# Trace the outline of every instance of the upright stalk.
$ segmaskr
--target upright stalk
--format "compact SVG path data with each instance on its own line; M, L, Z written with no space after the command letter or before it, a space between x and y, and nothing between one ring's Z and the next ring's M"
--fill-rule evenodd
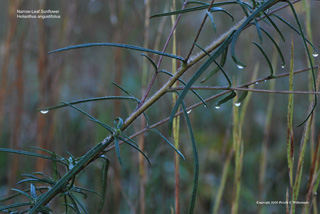
M145 190L147 178L146 172L146 168L143 155L139 153L139 175L140 179L139 184L139 189L140 195L139 193L140 212L141 214L145 214L145 208L146 204L145 199ZM150 11L150 0L146 0L144 1L145 5L145 12L144 33L144 48L148 48L149 38L149 29L150 21L149 23ZM145 95L148 76L148 64L147 59L144 58L143 62L142 79L142 96ZM144 135L140 135L138 140L141 151L144 151ZM146 126L146 122L144 117L140 117L140 129L142 129Z
M175 181L175 214L180 214L180 203L179 205L180 197L180 177L179 164L180 156L176 153L174 153ZM179 135L180 121L180 117L178 116L174 118L173 123L173 127L172 136L174 140L174 145L179 151ZM176 55L177 53L176 34L175 30L173 33L173 37L172 42L173 40L173 45L172 54ZM176 72L177 66L177 62L173 58L172 63L172 74L174 75ZM172 97L173 105L174 106L178 98L178 96L176 93L172 93ZM175 4L176 4L175 0L173 0L172 5L172 11L176 10ZM173 27L176 20L175 20L174 16L172 16L171 18L172 24ZM173 84L173 88L174 87L178 86L178 82L177 82Z

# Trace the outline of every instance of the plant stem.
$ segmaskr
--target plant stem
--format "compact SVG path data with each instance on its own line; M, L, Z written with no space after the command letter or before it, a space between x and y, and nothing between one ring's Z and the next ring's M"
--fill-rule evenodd
M200 26L195 38L193 43L186 58L186 61L188 61L188 59L189 59L191 55L195 45L199 37L205 23L208 16L207 13L206 13ZM207 11L209 12L214 2L214 0L212 0L209 6Z
M139 103L138 108L144 103L148 96L154 83L156 78L158 74L158 72L155 72L149 84L145 93L145 94L141 100L140 105ZM171 39L179 21L180 21L181 15L180 13L179 15L173 26L169 35L167 39L163 49L162 52L165 52L168 46L169 42ZM160 66L162 61L163 57L161 54L157 64L157 68L158 70ZM181 8L184 9L188 1L189 0L186 0Z

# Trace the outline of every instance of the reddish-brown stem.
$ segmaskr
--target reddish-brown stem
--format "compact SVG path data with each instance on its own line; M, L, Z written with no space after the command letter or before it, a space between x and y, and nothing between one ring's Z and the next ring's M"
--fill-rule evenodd
M162 119L162 120L143 129L129 136L130 139L132 139L152 129L164 124L165 123L169 121L169 117ZM224 91L214 95L204 100L207 103L213 100L230 92L230 89ZM260 82L264 81L267 77L265 78L261 78L250 82L240 85L234 88L241 88L249 86L255 84L256 82ZM203 105L203 102L198 102L186 108L187 111ZM302 69L294 71L293 73L296 74L308 71L312 68L304 68L306 69ZM115 148L114 144L113 146L110 146L103 151L103 153L109 152ZM281 78L284 77L289 76L289 72L285 73L277 75L277 78ZM183 111L182 111L175 113L175 117L180 115L183 114ZM313 67L316 68L318 68L318 66ZM124 142L120 142L121 145Z
M157 70L153 75L151 80L141 101L138 106L138 108L142 106L142 105L145 101L149 94L153 85L158 74ZM165 52L171 39L176 28L181 18L181 14L179 14L176 21L175 22L167 39L163 49L162 52ZM157 68L158 70L160 66L162 61L163 57L161 54L157 64ZM185 8L188 1L189 0L186 0L183 5L182 8L183 9Z
M191 55L195 45L199 37L205 23L208 16L207 13L206 13L204 18L202 22L195 38L193 43L187 56L185 61L187 62L189 59ZM212 0L208 8L208 11L210 11L210 9L212 6L214 2L214 0Z

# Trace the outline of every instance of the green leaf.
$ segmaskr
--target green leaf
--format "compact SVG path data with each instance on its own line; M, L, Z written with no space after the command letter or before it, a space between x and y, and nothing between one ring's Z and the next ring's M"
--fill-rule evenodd
M119 117L117 117L114 121L114 123L117 129L120 130L121 130L121 129L123 125L123 119ZM118 124L117 122L118 120Z
M81 214L81 213L78 206L76 200L75 202L75 197L71 194L69 194L67 195L70 200L72 204L73 209L74 209L77 214Z
M220 65L222 68L225 64L227 56L228 51L228 47L226 47L223 51L221 55ZM206 81L220 70L219 66L217 67L210 72L205 78L201 80L201 83L204 83Z
M60 102L67 106L69 106L74 109L80 112L90 118L89 120L97 123L106 129L111 133L115 132L114 131L111 127L104 123L98 120L97 119L86 112L70 103L64 102ZM70 154L69 152L70 156L73 156Z
M165 16L179 15L180 14L188 13L201 10L208 9L209 5L210 4L203 4L200 6L198 6L187 8L174 11L162 13L152 15L150 18L160 17ZM214 3L212 8L217 8L220 6L228 5L233 4L238 4L243 7L249 9L250 11L252 10L250 5L248 3L241 1L228 1L224 2ZM233 18L232 15L223 9L221 8L223 10L219 10L226 13Z
M282 33L278 27L274 22L269 16L268 14L264 12L265 17L267 18L270 23L278 33L282 39L284 42L285 40L285 39Z
M292 25L284 19L278 15L276 14L271 14L276 17L281 21L291 28L293 30L299 35L301 35L301 34L298 29L297 29ZM306 38L305 37L306 42L312 47L314 52L317 53L318 53L318 52L314 45Z
M119 137L120 140L121 138L121 140L129 145L141 153L146 159L149 165L150 167L151 165L151 163L149 159L145 153L141 150L139 148L136 144L133 140L121 134ZM135 143L133 143L129 142L132 141ZM122 137L123 136L125 137Z
M122 164L121 156L120 152L120 148L119 141L117 136L114 136L114 142L116 154L118 160L120 164L121 166Z
M234 21L234 18L231 13L230 13L226 10L220 7L212 7L210 10L210 12L222 12L226 14L230 17L231 17L232 21Z
M255 19L254 18L254 23L256 27L258 34L261 45L263 42L263 40L260 28L261 28L257 20Z
M33 146L28 146L28 148L35 149L36 150L43 151L50 154L51 156L54 155L57 157L61 158L59 159L65 159L63 157L57 154L56 153L49 150Z
M171 135L172 125L173 119L179 107L187 93L191 87L194 83L201 75L216 59L230 43L233 35L234 34L234 30L229 36L219 47L200 67L190 79L189 81L182 92L181 93L176 103L171 112L169 120L169 131Z
M206 13L210 19L213 27L214 32L216 32L216 27L213 17L210 12L206 11Z
M1 206L0 209L0 211L2 211L14 208L25 206L29 206L32 204L29 202L26 202L22 203L17 203L5 206Z
M44 178L40 178L34 175L30 174L24 174L20 175L22 176L33 179L38 180L40 182L46 183L52 185L56 184L55 183L53 180ZM18 184L20 183L19 181Z
M4 152L17 154L30 156L40 158L51 160L53 160L65 165L66 164L62 161L57 159L53 159L52 157L39 154L25 151L9 149L5 148L0 148L0 152Z
M285 66L285 62L284 57L281 50L278 45L269 33L265 29L261 28L260 28L269 38L275 46L278 52L281 59L282 65L283 68Z
M220 71L221 69L221 71L224 75L228 82L230 88L232 85L232 83L230 79L226 73L223 68L218 62L214 60L214 62L218 67Z
M194 93L201 101L206 107L207 105L205 101L195 90L191 89L192 93ZM170 76L173 76L173 74L164 70L162 70L158 72L163 73L164 73ZM182 83L183 85L187 85L186 84L182 79L178 78L178 81Z
M241 105L241 104L246 97L247 97L248 93L248 91L244 91L241 95L237 100L235 103ZM248 88L247 86L246 88Z
M133 98L139 103L139 100L132 95L126 90L121 86L118 84L114 82L112 82L112 84L119 88L121 90L128 95Z
M84 206L77 198L78 197L76 197L72 194L70 194L70 196L81 208L86 214L90 214L89 213Z
M289 5L296 21L300 31L301 37L303 41L304 47L307 54L308 59L310 64L312 76L313 82L314 91L316 91L316 81L315 74L313 66L313 62L311 58L310 53L308 49L307 42L305 41L307 41L304 35L304 33L301 26L300 22L293 6L291 2L289 1L286 2L289 4ZM314 102L313 106L311 110L308 114L306 118L303 122L298 125L298 127L302 125L310 118L314 111L317 104L317 96L315 93L314 98Z
M232 92L227 96L221 100L216 103L215 107L218 109L219 109L221 105L230 100L234 98L235 96L236 98L236 93L234 91L230 91Z
M98 207L98 212L101 213L104 205L107 191L108 171L109 167L109 163L110 163L109 159L104 156L102 157L101 157L103 161L103 167L101 179L102 180L101 191L101 195Z
M237 65L240 66L245 67L245 65L240 61L238 59L235 54L235 45L238 38L240 34L250 22L260 15L260 13L264 11L270 7L274 4L278 2L280 0L269 0L265 2L252 13L244 22L236 31L233 37L231 44L231 54L232 58Z
M28 194L25 192L21 190L13 188L11 188L11 190L19 193L22 195L23 195L32 200L33 200L33 197Z
M30 194L32 198L37 198L36 189L35 185L31 183L30 186Z
M199 161L198 154L197 150L196 143L193 132L190 120L184 102L182 102L182 107L185 118L187 125L192 145L193 154L194 162L194 167L193 186L192 193L190 202L189 207L188 213L191 214L194 212L195 205L197 194L198 187L199 173Z
M272 64L268 57L261 46L255 42L251 42L257 46L265 58L268 64L270 71L270 77L274 77L273 74L274 72Z
M147 52L155 54L160 55L167 57L176 59L182 61L184 61L184 58L171 54L155 50L153 50L141 47L131 45L114 43L88 43L86 44L82 44L78 45L70 46L52 51L48 52L48 54L50 54L68 50L76 49L80 48L84 48L100 46L108 46L122 48L139 51L143 52Z
M147 60L151 63L155 70L156 73L158 69L156 64L150 57L143 53L141 55L147 58Z
M141 102L139 100L131 96L130 97L126 96L108 96L104 97L98 97L85 99L76 101L68 102L62 102L63 104L50 107L38 109L38 111L48 111L64 107L72 105L80 104L81 103L97 101L108 100L133 100L137 102Z
M193 4L206 5L208 8L209 4L208 3L200 1L188 1L187 4Z
M158 134L171 148L179 155L180 155L180 156L184 161L185 159L185 158L181 152L166 138L157 130L155 129L149 129L152 131Z

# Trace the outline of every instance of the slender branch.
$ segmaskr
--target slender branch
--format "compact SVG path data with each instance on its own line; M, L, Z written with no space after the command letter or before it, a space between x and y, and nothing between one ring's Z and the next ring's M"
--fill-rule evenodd
M189 89L202 90L227 90L244 91L255 92L266 93L285 94L320 94L320 92L310 91L291 91L275 90L257 89L244 88L232 87L220 87L202 86L194 86ZM168 90L169 91L182 90L185 88L183 87L175 87Z
M149 84L145 93L145 94L141 100L140 105L139 103L138 108L144 103L148 96L154 83L156 78L158 74L158 72L155 72L153 75L151 80ZM169 35L162 51L163 53L167 49L169 42L170 41L177 26L178 22L179 22L182 15L183 14L179 14L175 23L173 26ZM163 57L161 54L159 60L157 64L157 68L158 70L160 66L162 61ZM182 8L183 10L186 7L188 0L186 0L183 5Z
M230 88L226 87L226 90L220 93L214 95L204 100L207 103L213 100L230 92L230 90L237 90L235 89L245 90L247 90L242 87L246 87L252 85L257 83L255 82L261 82L265 80L270 78L268 77L264 78L262 78L255 80L257 81L252 81L238 86L233 88ZM164 124L169 121L169 117L168 117L164 119L147 127L129 136L130 140L152 129ZM203 105L203 102L199 102L192 105L187 108L187 111L191 110L195 108ZM302 69L294 71L293 73L296 74L302 73L310 70L312 68L304 68L306 69ZM110 146L103 151L103 153L109 152L115 148L114 145ZM289 76L289 72L277 75L277 78L281 78L284 77ZM179 111L174 115L177 116L183 114L183 111ZM319 68L319 66L314 66L314 68ZM250 91L255 92L257 92L251 89ZM120 146L122 143L124 142L120 142ZM265 90L268 91L272 91L270 90Z
M201 24L196 36L192 45L188 54L186 58L186 61L188 61L188 59L189 59L191 55L195 45L199 37L205 23L208 16L208 14L206 13L204 18ZM214 2L214 0L212 0L209 6L207 11L209 12Z

